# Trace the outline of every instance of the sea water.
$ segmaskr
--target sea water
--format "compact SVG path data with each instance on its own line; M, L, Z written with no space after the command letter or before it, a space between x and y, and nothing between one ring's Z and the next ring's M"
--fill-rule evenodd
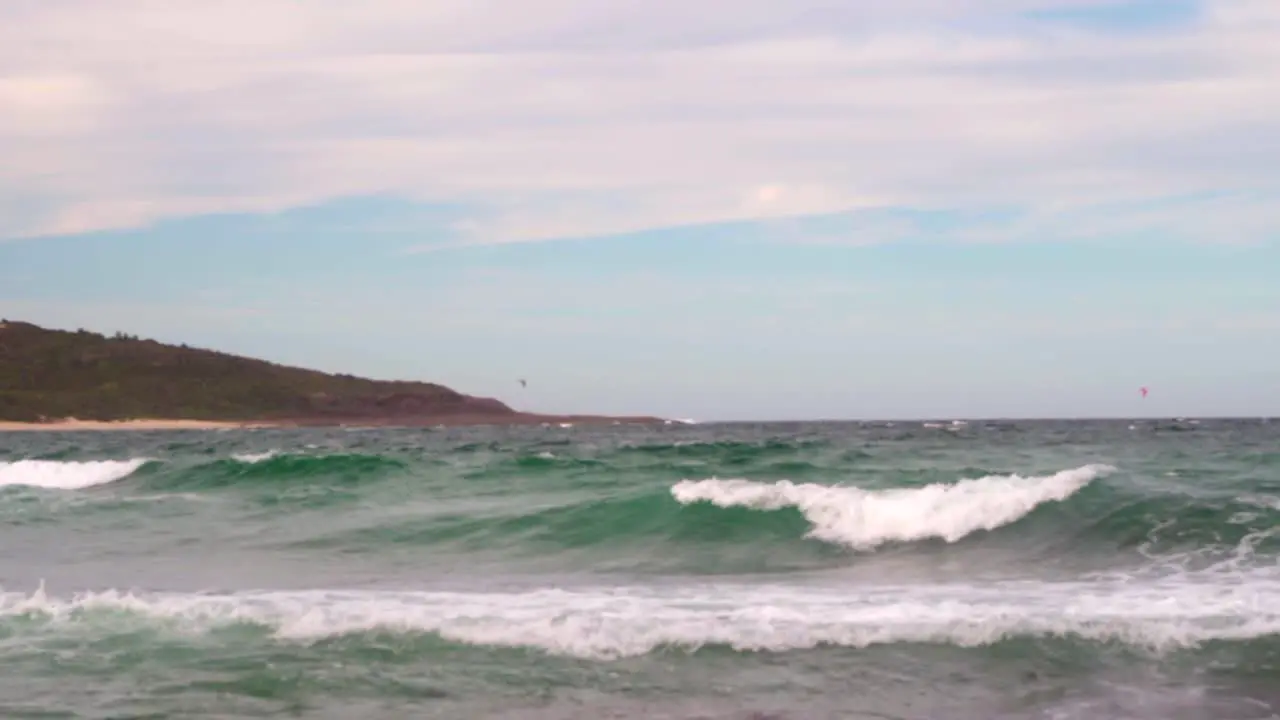
M1024 718L1275 718L1280 707L1280 422L1206 419L1175 421L764 424L58 433L0 433L0 718L947 718L989 720Z

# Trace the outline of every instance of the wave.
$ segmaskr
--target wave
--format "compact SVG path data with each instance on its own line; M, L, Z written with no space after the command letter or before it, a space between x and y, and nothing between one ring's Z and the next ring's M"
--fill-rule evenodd
M685 459L715 459L725 462L745 463L750 461L783 455L788 456L831 446L827 439L773 438L760 441L702 440L678 440L673 442L623 445L616 450L620 454L632 454L674 457Z
M439 508L439 514L414 516L388 524L378 519L371 525L322 535L299 543L301 547L331 549L362 547L373 549L387 544L426 546L455 544L473 550L487 547L500 549L503 553L539 557L562 550L594 548L601 551L634 545L644 551L636 560L644 565L692 562L695 558L682 552L698 546L739 546L745 549L765 543L789 544L802 538L805 528L804 519L797 513L761 517L759 513L678 506L667 493L634 492L603 497L578 497L555 505L538 507L500 505L488 512L470 506L467 512L450 513L447 504ZM677 548L671 553L653 553L653 542L670 543Z
M350 487L384 478L387 473L405 468L406 464L397 458L380 455L355 453L327 454L293 453L271 450L259 453L239 453L223 459L178 469L152 477L147 485L152 489L195 491L231 488L243 485L248 488L264 488L295 484Z
M226 458L196 465L165 464L166 471L150 474L147 484L149 488L198 490L223 488L244 482L253 484L303 482L343 485L357 484L383 475L387 471L405 468L405 463L397 459L378 455L352 454L317 455L285 453L276 449L259 453L238 453ZM26 459L9 462L0 461L0 486L22 486L49 489L78 490L119 481L132 475L143 467L158 462L146 457L127 460L105 460L73 461L46 459Z
M326 527L295 544L308 549L376 551L379 547L408 545L465 551L491 550L510 557L544 558L564 550L585 551L612 558L613 567L665 572L721 574L849 566L849 550L867 553L897 543L894 555L934 549L910 547L922 541L981 541L971 549L981 553L994 549L1022 562L1056 562L1064 557L1174 566L1189 570L1227 560L1262 562L1280 552L1280 500L1255 494L1187 495L1176 486L1154 487L1092 482L1112 471L1109 466L1091 465L1040 477L990 476L914 488L878 489L739 480L685 480L666 487L591 487L579 483L577 491L536 494L516 503L505 490L482 502L438 499L418 513L371 513L341 529Z
M21 460L13 462L0 462L0 487L21 486L47 489L76 490L110 483L126 478L151 461L148 457L126 460L72 461L37 460Z
M569 455L558 455L553 452L544 450L534 454L520 455L486 467L472 474L471 477L488 477L497 478L514 474L527 474L541 471L607 468L604 462L589 458L580 458Z
M553 654L592 659L613 659L642 655L666 648L696 649L718 645L739 651L782 652L829 646L860 648L897 643L926 643L976 647L1018 638L1073 637L1087 641L1119 643L1154 652L1191 648L1210 641L1248 641L1280 635L1280 575L1256 570L1252 575L1188 574L1151 581L1033 583L1029 582L860 588L820 588L785 585L707 585L663 588L623 587L536 590L504 593L352 591L263 591L216 595L92 592L64 599L48 596L42 587L33 594L0 593L0 626L6 634L52 632L66 626L88 626L107 631L123 612L160 621L179 630L208 632L231 625L263 626L281 641L312 641L363 633L431 634L460 644L538 649Z
M796 507L813 526L808 536L858 549L870 549L889 542L907 542L933 538L954 542L978 530L992 530L1021 519L1043 503L1064 500L1097 478L1115 470L1110 466L1094 464L1041 477L991 476L911 489L899 488L869 491L857 488L794 483L784 481L768 484L739 479L682 481L671 488L671 493L680 504L709 503L723 508L740 507L769 511Z
M269 460L278 456L281 454L279 450L272 449L259 453L238 453L232 455L232 459L238 462L248 464L255 464Z

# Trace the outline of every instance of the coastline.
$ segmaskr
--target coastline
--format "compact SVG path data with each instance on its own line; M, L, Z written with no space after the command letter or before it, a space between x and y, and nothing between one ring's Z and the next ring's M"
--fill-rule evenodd
M461 426L562 425L659 425L671 423L658 417L531 413L517 410L494 398L471 396L433 382L378 380L277 364L264 360L211 350L162 343L120 333L110 338L96 332L48 329L29 323L12 321L0 324L0 378L7 378L0 399L0 432L157 431L322 427L337 428L411 428ZM132 396L126 409L119 400L120 392ZM169 379L157 386L157 372ZM22 387L21 392L10 392L9 384ZM88 420L84 416L122 418Z
M41 422L0 421L0 432L38 432L212 430L315 427L342 427L415 428L439 426L518 425L556 424L563 425L638 424L667 424L665 419L654 417L621 417L572 415L560 416L518 413L511 415L457 415L386 418L302 418L274 421L224 421L181 419L144 418L109 421L81 420L73 418Z
M203 430L275 427L276 423L169 419L136 419L113 421L99 421L70 419L44 422L28 422L0 421L0 432L14 432L37 431L56 432L130 430Z

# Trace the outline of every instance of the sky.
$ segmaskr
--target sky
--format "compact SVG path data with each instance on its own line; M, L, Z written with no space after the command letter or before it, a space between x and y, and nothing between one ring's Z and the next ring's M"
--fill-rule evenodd
M1280 415L1280 4L1272 0L586 0L0 0L0 316L60 328L126 332L338 372L433 381L532 411L637 414L706 420Z

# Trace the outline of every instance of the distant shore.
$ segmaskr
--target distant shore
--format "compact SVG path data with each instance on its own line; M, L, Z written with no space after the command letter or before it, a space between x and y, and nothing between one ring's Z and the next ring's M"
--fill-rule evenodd
M305 427L420 427L445 426L558 424L562 425L639 424L663 424L668 421L654 417L564 416L554 416L518 413L513 415L460 415L433 417L380 419L370 418L312 418L276 421L224 421L146 418L110 421L82 420L72 418L41 422L0 421L0 432L37 431L51 432L155 430L208 430Z
M162 419L136 419L113 421L104 421L66 419L57 421L39 422L22 422L0 421L0 432L11 431L98 431L121 430L179 430L183 429L204 430L265 427L273 427L274 423L212 421L200 420Z
M399 380L378 380L285 365L219 351L168 344L119 332L110 337L97 332L48 329L31 323L8 321L0 323L0 431L225 430L253 428L345 427L414 428L447 426L574 425L666 425L664 418L542 414L519 411L496 398L467 395L437 383Z

